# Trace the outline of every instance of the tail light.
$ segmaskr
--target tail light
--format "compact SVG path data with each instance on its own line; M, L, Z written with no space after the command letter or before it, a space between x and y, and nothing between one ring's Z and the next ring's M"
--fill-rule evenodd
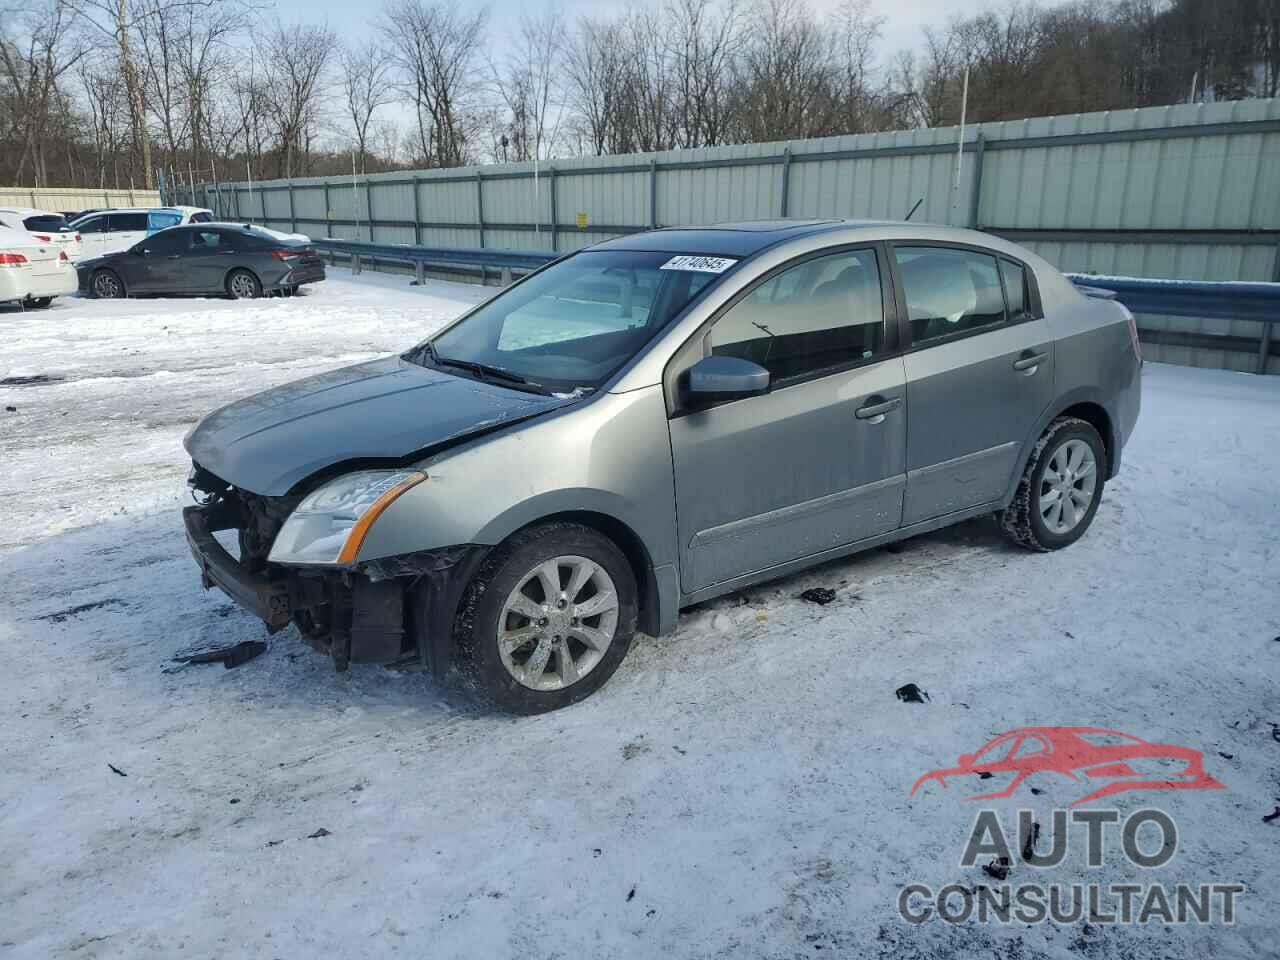
M1132 346L1136 357L1141 363L1142 357L1137 327L1135 318L1132 312L1122 304L1118 304L1126 317Z
M77 243L82 242L82 237L80 233L76 233L75 236L75 240Z
M11 267L18 266L28 263L27 259L23 254L6 252L0 252L0 267Z
M290 261L298 258L299 254L295 250L287 249L276 249L271 251L273 258L282 261Z
M65 262L69 263L70 261L65 251L59 251L59 258L60 262Z
M33 234L34 238L42 242L47 243L52 242L52 236L50 235Z

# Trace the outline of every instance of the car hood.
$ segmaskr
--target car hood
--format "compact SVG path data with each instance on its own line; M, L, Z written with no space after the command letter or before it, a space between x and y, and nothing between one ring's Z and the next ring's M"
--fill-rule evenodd
M183 443L195 462L232 486L265 496L282 496L315 472L346 461L403 460L435 446L526 419L571 403L573 399L530 394L416 365L394 356L317 375L239 400L210 414L189 433Z

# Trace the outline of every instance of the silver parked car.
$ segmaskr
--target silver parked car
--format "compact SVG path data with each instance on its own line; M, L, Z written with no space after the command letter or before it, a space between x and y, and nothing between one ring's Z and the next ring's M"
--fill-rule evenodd
M185 510L186 532L207 587L218 586L277 630L292 623L342 670L350 662L422 665L463 681L503 709L534 713L576 702L602 685L622 661L637 629L656 635L674 628L681 607L887 542L993 512L1014 542L1037 551L1065 547L1085 533L1139 414L1141 362L1133 319L1120 304L1083 295L1048 263L1012 243L977 232L909 223L830 221L757 222L652 231L615 240L566 256L499 293L405 354L323 374L233 403L208 416L187 437L198 504ZM217 531L237 531L238 559L213 537Z

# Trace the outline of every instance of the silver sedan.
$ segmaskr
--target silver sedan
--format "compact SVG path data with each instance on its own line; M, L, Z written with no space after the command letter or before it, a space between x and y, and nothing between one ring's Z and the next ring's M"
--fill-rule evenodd
M1048 263L1016 245L982 233L919 224L830 220L753 222L655 231L616 239L567 256L513 285L406 353L307 379L224 407L202 421L186 439L200 504L185 511L186 532L206 587L220 587L277 630L292 624L342 670L351 662L424 665L506 710L535 713L573 703L599 688L620 664L637 632L671 631L682 607L861 550L990 513L1018 546L1045 551L1068 546L1086 532L1139 414L1141 361L1133 318L1121 305L1082 294ZM212 534L235 529L240 556L232 556Z

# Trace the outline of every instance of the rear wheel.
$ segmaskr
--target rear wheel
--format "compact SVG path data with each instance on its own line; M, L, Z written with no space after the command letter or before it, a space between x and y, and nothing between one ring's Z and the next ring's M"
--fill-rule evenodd
M94 296L100 298L120 298L124 296L125 291L123 283L120 278L114 271L107 269L99 269L91 277L91 289Z
M637 624L637 590L631 566L618 547L595 529L572 523L550 523L523 530L495 549L464 594L454 628L460 670L470 686L485 699L510 713L531 714L557 709L585 698L605 683L626 656Z
M53 297L41 297L39 298L31 298L26 302L26 306L33 309L45 309L49 307L53 301Z
M1017 544L1031 550L1045 551L1064 548L1079 539L1091 524L1102 495L1106 466L1105 447L1096 429L1086 421L1064 416L1052 422L1041 437L1027 462L1023 476L1010 506L997 515L1003 532Z
M261 283L255 275L248 270L234 270L228 277L226 283L227 292L233 299L246 299L257 298L262 295Z

